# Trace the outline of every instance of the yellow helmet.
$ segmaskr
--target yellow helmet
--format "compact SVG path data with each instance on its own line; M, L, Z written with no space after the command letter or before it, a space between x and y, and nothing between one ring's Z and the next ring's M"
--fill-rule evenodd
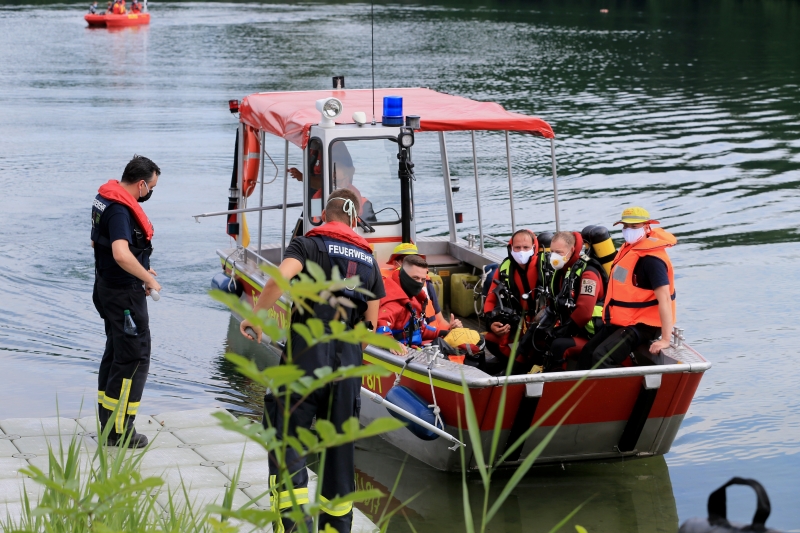
M614 225L623 224L639 224L643 223L650 224L658 224L659 222L651 219L648 211L641 207L635 206L624 209L620 220L614 223Z
M410 255L420 255L417 246L413 243L401 243L395 247L392 254L389 259L389 264L396 260L399 256Z

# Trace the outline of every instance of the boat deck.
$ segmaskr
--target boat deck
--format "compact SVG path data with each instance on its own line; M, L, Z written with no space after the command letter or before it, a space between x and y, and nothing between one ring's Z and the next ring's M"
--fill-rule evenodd
M142 461L141 474L161 476L165 483L156 500L162 507L167 504L167 494L170 490L176 498L183 499L181 483L185 484L192 507L198 510L211 503L221 503L225 492L237 469L240 460L244 460L233 504L236 509L254 500L256 508L269 509L267 453L260 447L245 441L244 437L219 427L218 422L211 414L225 411L219 408L169 412L158 415L137 417L136 429L147 436L152 443ZM48 445L57 453L61 443L66 451L74 435L80 440L83 454L88 462L96 449L96 420L94 416L77 419L65 418L19 418L0 421L0 522L6 521L6 514L16 521L21 516L23 490L34 504L42 494L42 488L20 473L19 469L33 465L44 471L48 470ZM372 533L378 529L360 510L355 508L352 532L357 533ZM309 471L311 480L309 494L315 494L317 475ZM252 531L248 527L241 531Z

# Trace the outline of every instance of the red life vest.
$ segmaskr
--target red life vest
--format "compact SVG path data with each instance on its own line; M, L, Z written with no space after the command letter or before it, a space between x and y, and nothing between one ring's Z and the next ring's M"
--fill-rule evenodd
M110 180L98 189L98 194L104 198L124 205L129 208L144 233L147 240L151 241L154 233L154 227L143 210L140 203L123 188L118 180Z
M634 286L633 275L636 264L641 257L650 256L656 257L666 263L671 301L673 322L676 321L674 270L665 249L677 244L677 239L671 234L659 228L654 228L646 237L631 245L626 243L620 248L611 268L610 277L603 315L606 323L618 326L631 326L640 323L656 327L662 326L658 308L658 302L652 289L644 289Z

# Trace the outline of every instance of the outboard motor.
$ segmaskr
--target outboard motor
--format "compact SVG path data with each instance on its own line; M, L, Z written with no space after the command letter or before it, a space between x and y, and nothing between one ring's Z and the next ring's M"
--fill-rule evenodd
M765 523L771 511L769 499L763 486L757 480L735 477L709 495L708 506L708 519L692 518L686 521L680 528L678 533L727 533L744 532L781 533L776 530L766 528ZM734 523L727 521L726 504L726 488L732 485L744 485L752 487L756 493L757 501L757 507L752 524L748 525Z
M602 226L597 226L591 225L584 228L581 233L584 243L591 247L591 255L596 258L606 271L606 275L609 275L612 264L617 252L616 248L610 236L608 229Z

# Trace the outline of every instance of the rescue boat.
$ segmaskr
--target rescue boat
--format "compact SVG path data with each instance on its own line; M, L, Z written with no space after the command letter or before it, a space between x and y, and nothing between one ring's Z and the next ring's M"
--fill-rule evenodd
M502 106L420 88L365 90L345 90L341 79L334 78L335 90L256 93L229 104L240 119L227 210L194 217L225 216L228 234L237 241L234 247L217 250L223 271L216 276L211 286L237 294L251 305L268 281L260 265L281 263L288 240L317 226L326 199L337 186L336 165L357 168L350 184L372 203L374 218L361 222L358 231L372 246L379 265L386 263L395 245L414 241L430 265L431 273L442 278L442 308L454 308L466 282L479 283L481 272L502 260L485 246L489 240L506 242L483 232L475 130L505 136L510 228L515 231L513 179L509 143L510 132L525 135L549 148L548 171L552 176L555 229L560 229L554 133L550 125L540 118L507 111ZM521 463L561 419L563 424L538 458L537 464L667 454L703 375L712 365L683 340L682 330L676 330L672 345L654 357L645 351L632 356L633 366L589 371L570 371L497 377L441 357L433 348L403 358L369 345L363 352L364 365L379 365L394 373L389 377L363 380L360 420L364 425L398 410L386 397L397 386L419 398L420 414L432 405L442 418L435 435L401 429L382 436L387 442L437 470L460 471L460 454L453 451L460 434L467 435L464 383L478 419L485 461L496 461L533 423L542 425L504 460L504 467ZM442 173L441 197L447 220L438 237L416 236L416 222L427 214L415 211L412 175L397 157L400 146L414 146L414 136L437 136ZM461 216L454 211L453 191L458 189L450 174L447 134L460 131L471 132L478 235L465 235L456 228ZM303 202L287 203L290 144L302 151L304 175L320 178L303 180ZM502 433L497 457L487 457L504 387L508 394L500 425ZM282 228L277 242L263 242L264 215L270 211L280 215L270 226ZM289 319L290 302L282 298L267 313L283 324ZM269 136L283 148L282 170L264 146ZM365 116L375 105L386 104L381 121L368 121ZM284 340L265 338L263 342L277 355ZM575 386L576 390L544 421L545 413ZM252 239L245 215L258 216L258 226ZM469 470L478 466L469 443L465 450ZM461 313L466 327L479 328L479 323ZM265 205L265 198L282 199L278 204ZM344 145L351 160L343 162L341 152Z
M141 13L115 14L86 14L84 17L89 27L99 27L116 28L133 26L146 25L150 23L150 14L143 12Z

